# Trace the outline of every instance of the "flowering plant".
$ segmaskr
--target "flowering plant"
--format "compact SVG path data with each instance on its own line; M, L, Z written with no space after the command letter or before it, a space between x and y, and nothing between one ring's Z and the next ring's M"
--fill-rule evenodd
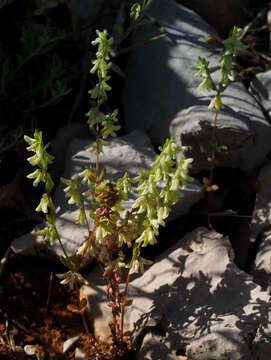
M220 69L220 76L217 82L213 79L211 74L212 72L209 67L209 63L206 59L199 57L198 65L193 68L197 71L194 77L199 77L203 81L199 84L199 88L205 89L209 92L214 92L214 96L212 97L209 105L209 109L215 109L215 113L213 125L212 139L210 142L210 150L211 154L210 158L211 166L210 179L204 178L204 180L206 191L214 191L218 190L218 186L213 183L213 175L215 164L215 154L219 152L226 151L227 147L223 145L218 145L216 139L216 131L218 114L222 110L223 106L221 95L230 82L234 80L233 71L233 63L239 51L247 47L240 40L243 30L235 26L234 27L229 37L223 42L224 44L223 52L218 64Z
M131 274L144 271L144 265L149 265L151 261L144 259L141 255L141 248L155 244L160 226L165 226L165 220L169 214L171 205L175 204L181 196L180 188L185 188L187 181L193 180L188 174L192 159L181 158L177 163L177 155L182 149L176 145L174 138L167 139L164 145L159 147L160 153L155 159L150 170L140 172L138 176L132 178L126 173L116 181L106 178L106 168L100 169L99 158L101 154L109 136L115 136L120 127L117 118L117 109L110 113L104 113L104 105L107 100L107 94L111 89L109 84L111 64L110 60L115 54L113 47L113 40L105 31L97 31L97 37L91 44L99 46L90 73L97 73L98 82L90 92L91 109L86 115L90 130L97 140L87 150L96 152L96 163L94 167L90 165L70 179L61 179L66 186L64 190L70 204L75 204L79 208L74 221L87 227L88 235L85 241L72 257L68 256L62 243L61 238L55 225L56 217L56 211L51 195L54 184L48 171L48 165L53 161L53 157L47 152L48 144L44 145L41 132L36 130L33 138L25 136L25 140L29 145L27 149L35 154L27 160L38 168L27 177L34 180L32 185L36 186L42 181L45 185L45 191L36 210L43 212L46 216L47 226L37 232L52 244L58 239L63 251L61 260L69 270L65 273L58 275L62 284L68 284L72 287L84 280L78 272L86 263L87 259L94 257L103 269L103 277L107 282L107 291L108 305L112 308L113 320L109 325L111 330L114 343L122 344L124 340L123 331L123 323L125 307L131 304L133 300L127 299L127 291ZM121 216L122 204L133 193L137 194L136 200L124 217ZM132 249L132 256L127 259L123 251L123 244ZM88 185L88 190L82 194L80 190L80 182ZM88 200L92 205L92 209L87 212L85 205ZM122 293L118 285L125 281L125 288ZM94 221L90 227L90 219Z

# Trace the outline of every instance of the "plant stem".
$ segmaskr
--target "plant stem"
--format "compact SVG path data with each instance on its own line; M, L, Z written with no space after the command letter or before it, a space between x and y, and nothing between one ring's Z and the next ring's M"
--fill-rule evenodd
M96 221L92 230L91 234L88 239L85 245L82 256L82 263L80 264L84 264L86 254L87 250L90 245L93 238L94 237L97 226L97 222Z
M121 342L123 342L123 338L124 322L124 315L125 311L126 301L128 290L129 283L130 277L130 276L129 272L128 272L125 284L125 288L122 300L121 309L121 329L120 327L121 335Z
M52 225L54 227L57 237L58 240L64 254L67 260L69 260L69 257L62 242L59 234L55 225L56 224Z
M46 305L44 316L45 319L47 316L49 305L51 297L52 287L53 277L53 273L51 270L50 274L49 283L48 295Z
M83 203L82 207L84 212L84 216L88 231L90 237L91 232L89 226L88 220L86 214L84 203Z
M212 185L213 181L214 174L215 162L215 151L216 150L212 149L211 158L211 166L209 182L209 186ZM215 145L216 142L216 137L217 119L219 111L217 110L216 110L213 124L212 135L212 140Z
M99 172L99 150L98 148L99 144L99 140L97 135L96 140L96 179L99 179L98 178ZM100 182L97 180L97 184Z

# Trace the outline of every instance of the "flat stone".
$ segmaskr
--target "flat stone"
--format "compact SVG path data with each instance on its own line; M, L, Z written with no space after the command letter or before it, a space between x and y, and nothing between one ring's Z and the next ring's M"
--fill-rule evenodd
M163 334L153 337L149 336L138 352L145 355L137 358L143 360L148 353L148 359L158 359L154 356L163 346L165 356L160 359L169 359L181 349L189 359L195 360L218 359L230 359L237 360L261 358L259 349L264 346L271 350L271 343L266 343L266 338L270 337L270 325L268 321L270 313L269 305L270 295L253 282L251 277L237 268L233 262L233 253L229 240L221 235L203 228L199 228L188 234L173 247L160 256L150 268L141 276L132 281L129 286L128 297L133 299L132 305L125 310L125 331L132 331L133 340L140 335L144 337L144 332L151 328L160 330ZM105 341L110 341L110 334L106 325L111 318L104 294L105 287L96 282L95 277L90 272L89 277L90 286L86 292L92 311L92 322L95 334ZM254 345L253 341L258 329L262 329L262 334ZM148 345L153 342L153 347Z

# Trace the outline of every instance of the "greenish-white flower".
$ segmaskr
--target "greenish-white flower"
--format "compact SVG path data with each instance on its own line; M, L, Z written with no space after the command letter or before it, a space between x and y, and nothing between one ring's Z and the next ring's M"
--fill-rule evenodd
M136 240L136 243L138 243L142 244L142 247L145 247L149 245L153 245L157 243L157 241L155 237L154 231L151 227L147 227L142 233L140 237Z
M70 198L68 202L70 205L75 204L79 207L81 207L83 203L83 200L81 194L80 187L78 183L78 176L73 177L75 178L69 180L67 179L61 178L61 181L68 186L65 189L64 187L64 192L65 192L67 197L71 197Z
M49 241L50 245L52 246L54 244L54 240L57 239L57 235L55 227L51 225L48 226L36 232L37 235L43 236L44 240Z
M42 211L43 213L47 214L48 212L48 208L50 207L51 203L52 200L51 200L50 196L46 193L45 192L42 196L41 200L39 204L35 210L38 212Z
M71 290L73 290L76 284L82 285L82 284L86 283L86 281L81 274L72 271L68 271L68 272L61 274L56 274L56 276L60 279L62 279L60 283L63 285L64 285L68 284Z
M27 174L27 178L32 179L36 179L33 182L33 186L38 186L39 182L42 181L44 182L44 175L40 169L36 169L34 172L28 175Z
M138 258L132 261L132 264L128 274L139 273L143 274L144 272L144 265L151 265L153 262L149 260L145 259L141 257L138 257Z

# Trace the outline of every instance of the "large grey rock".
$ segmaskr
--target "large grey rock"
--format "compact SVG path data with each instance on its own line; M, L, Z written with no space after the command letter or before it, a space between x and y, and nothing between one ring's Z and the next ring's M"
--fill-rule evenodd
M179 111L199 103L199 93L195 95L190 90L197 87L198 81L194 79L194 72L191 67L196 65L198 54L210 60L211 66L215 65L212 47L206 43L205 38L206 34L215 32L199 16L172 0L154 0L149 12L167 32L168 36L132 50L129 56L126 72L126 82L124 92L124 105L126 126L128 131L138 129L147 133L154 142L161 143L169 136L169 125ZM134 43L146 41L159 33L157 26L153 25L144 25L137 30L134 36ZM208 100L204 95L206 105Z
M250 91L261 105L270 118L271 116L271 70L269 70L269 71L261 73L256 74L255 78L251 81L250 86Z
M248 94L243 84L239 83L232 83L224 92L222 97L225 107L220 113L217 120L216 140L218 144L227 146L227 152L216 153L216 165L226 167L241 168L243 171L250 172L262 163L271 146L270 139L271 131L271 127L265 119L254 98ZM215 114L204 105L197 105L181 111L176 115L170 126L170 134L175 136L176 141L179 145L188 146L188 149L183 153L188 157L194 157L193 169L196 173L201 170L210 168L210 163L208 160L210 153L209 143L212 138L213 122Z
M165 343L164 336L150 332L144 336L144 337L143 341L137 354L136 358L140 360L149 360L156 359L163 360L161 359L170 360L175 360L179 358L170 350L170 344L166 342Z
M271 230L269 226L269 229L264 231L260 234L259 240L260 244L258 248L256 256L251 271L251 275L253 275L255 282L259 284L266 289L271 290Z
M211 96L206 92L198 89L199 80L194 78L195 72L192 68L197 64L199 56L207 59L211 67L218 64L219 54L211 45L206 42L206 35L211 34L216 35L215 31L196 14L172 0L154 0L149 12L167 32L168 36L159 40L150 42L144 46L135 48L131 53L128 62L126 84L124 95L124 105L126 126L128 130L138 129L147 133L154 143L161 144L168 135L175 135L177 143L189 146L187 154L192 154L194 158L193 170L198 171L209 168L208 158L214 113L207 109ZM249 172L261 164L270 148L271 127L266 121L254 98L248 93L243 84L230 84L223 96L225 107L218 120L217 136L219 144L228 146L229 155L223 154L217 157L217 166L239 167L243 170ZM135 43L144 41L157 34L158 30L155 25L147 25L138 29L134 38ZM217 71L214 76L219 77Z
M257 183L256 198L255 206L252 217L250 232L250 236L251 242L255 242L258 236L266 229L270 228L271 224L271 190L270 186L271 172L271 163L269 162L261 169L257 179Z
M145 134L138 132L133 132L125 136L111 140L109 146L104 147L104 154L100 159L100 168L106 167L107 173L107 177L116 180L127 172L133 177L138 175L140 169L145 170L149 169L154 159L155 155L151 142ZM74 219L78 209L74 205L69 205L67 199L63 190L66 185L60 183L56 188L53 199L56 208L59 208L57 215L56 226L66 249L68 254L73 255L82 244L88 234L86 227L74 223ZM67 150L66 155L65 168L63 177L69 179L75 174L83 170L87 165L92 164L95 169L96 156L95 153L86 151L85 147L90 144L90 140L74 139L70 144ZM36 236L33 232L16 239L11 246L14 252L34 255L38 252L39 256L50 256L50 252L54 255L62 255L62 251L57 241L53 247L45 246L40 236ZM181 199L173 208L168 221L186 214L194 204L202 198L204 194L203 188L195 183L190 183L185 190L180 190L184 196ZM123 202L125 210L130 209L135 199L135 194L129 201ZM82 192L86 191L86 187L82 185ZM86 209L89 209L89 204L86 202ZM92 219L90 219L90 225L92 225Z
M222 0L218 1L214 0L175 0L178 2L190 8L196 12L201 16L220 33L223 37L227 37L228 33L232 29L234 25L244 25L244 20L246 20L247 13L247 9L250 4L250 0Z
M266 359L260 349L264 348L266 354L271 351L271 343L266 340L270 338L271 330L269 321L270 313L269 302L271 297L252 281L251 277L237 268L233 262L233 255L231 246L227 238L203 228L199 228L189 234L157 259L154 264L141 276L131 282L129 288L128 297L133 299L132 305L125 310L125 330L131 330L134 338L140 334L143 338L143 344L140 349L138 359L171 359L176 354L185 352L189 360L224 359L239 360ZM104 293L105 287L97 279L97 275L89 274L90 287L85 287L85 291L91 304L92 318L95 334L100 336L105 342L111 338L106 324L110 319L110 312L107 306ZM146 334L156 333L155 337L149 334L146 339Z
M271 192L270 188L271 168L271 164L269 161L261 170L258 176L257 183L257 189L255 207L252 218L250 230L250 240L252 243L259 242L256 257L251 272L256 282L260 284L265 288L271 285Z

